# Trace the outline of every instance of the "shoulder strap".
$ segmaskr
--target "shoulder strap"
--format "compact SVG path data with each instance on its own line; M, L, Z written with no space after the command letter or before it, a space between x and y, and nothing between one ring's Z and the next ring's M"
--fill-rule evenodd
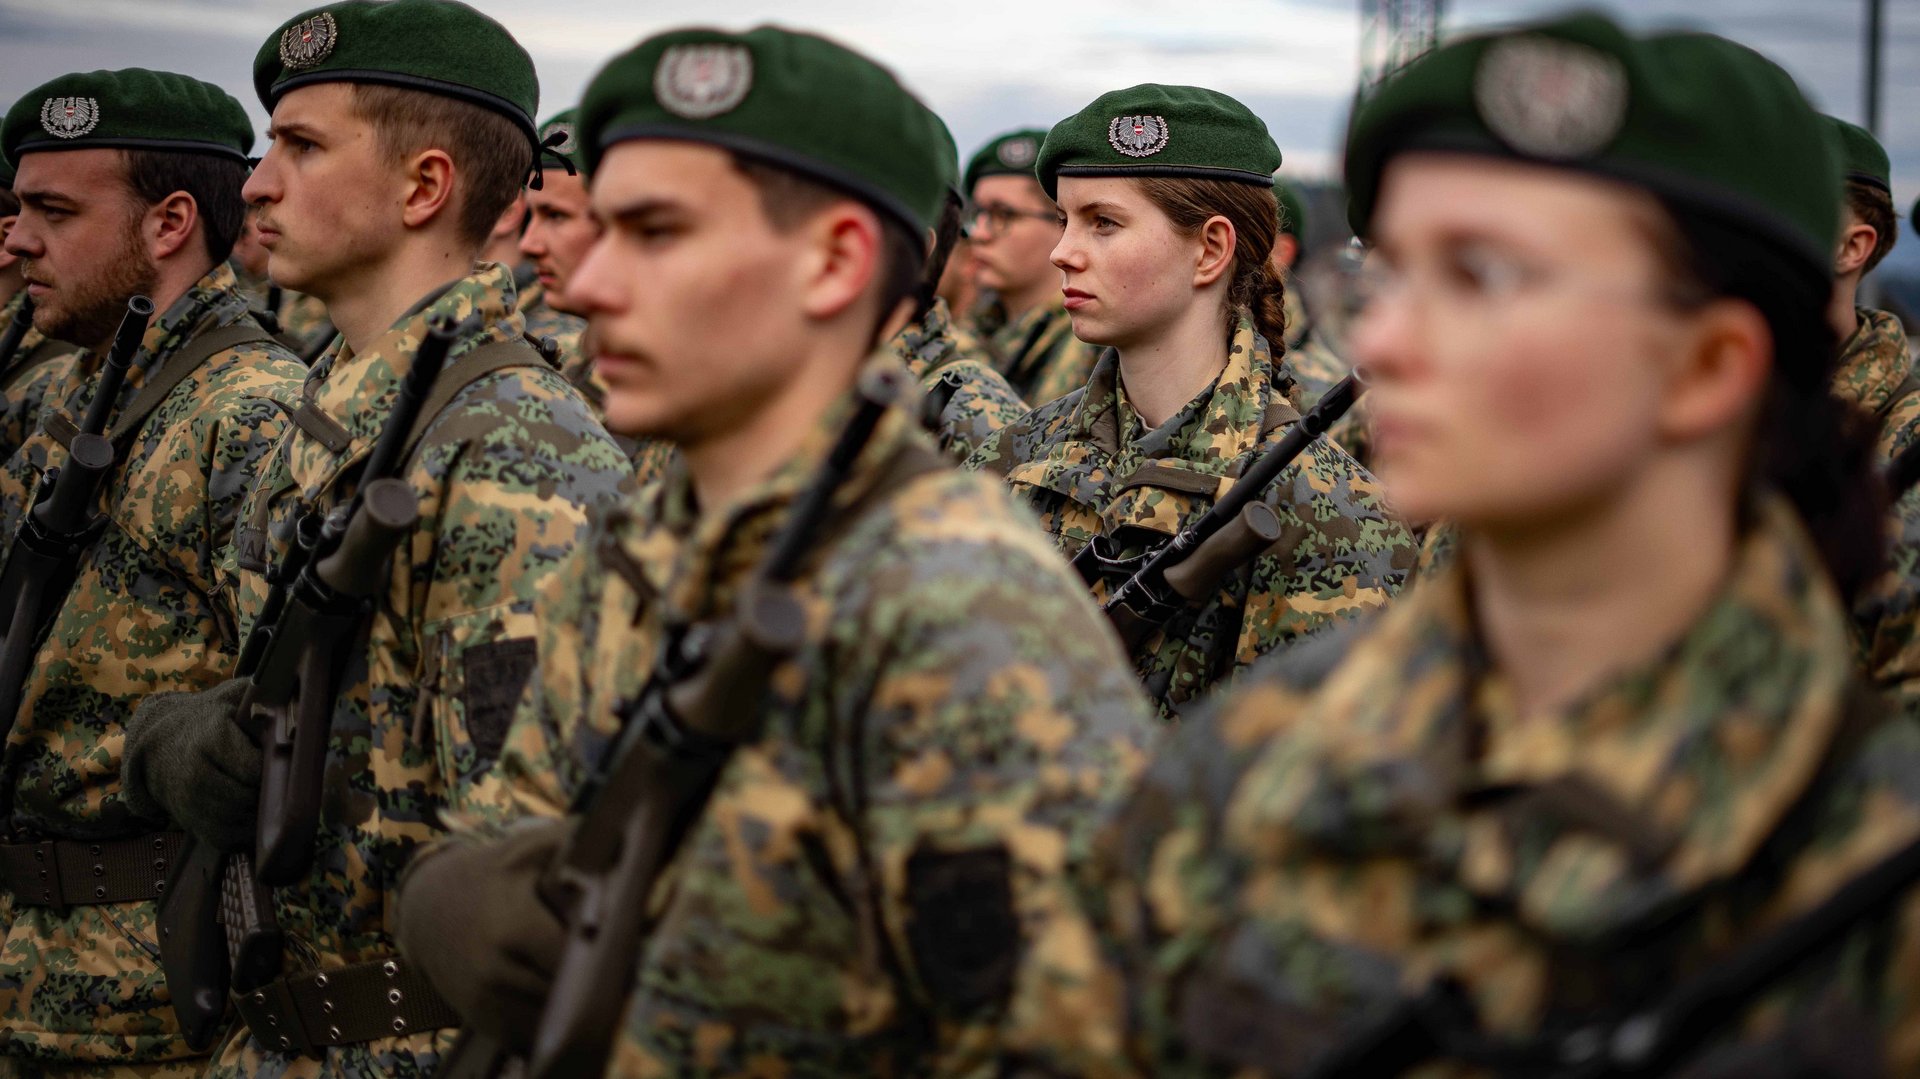
M431 430L456 398L469 387L499 371L522 367L551 369L543 355L523 337L514 340L494 342L479 346L450 362L437 378L421 407L419 417L401 453L401 460L411 460Z
M224 351L251 344L273 342L274 338L249 315L233 323L201 334L164 361L117 417L109 435L117 454L122 456L146 420L180 384L208 359Z

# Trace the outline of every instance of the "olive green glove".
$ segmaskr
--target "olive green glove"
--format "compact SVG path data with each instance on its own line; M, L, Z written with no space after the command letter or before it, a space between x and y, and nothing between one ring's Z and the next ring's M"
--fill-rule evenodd
M573 820L540 818L518 821L498 840L488 841L475 837L456 838L410 863L400 881L397 938L403 957L426 973L433 985L476 1033L490 1036L518 1054L529 1053L565 939L561 921L540 897L538 885L576 825Z
M144 698L127 725L122 767L122 791L129 808L144 819L170 822L226 852L252 849L263 753L236 721L236 713L252 681L238 678L199 693L160 693Z

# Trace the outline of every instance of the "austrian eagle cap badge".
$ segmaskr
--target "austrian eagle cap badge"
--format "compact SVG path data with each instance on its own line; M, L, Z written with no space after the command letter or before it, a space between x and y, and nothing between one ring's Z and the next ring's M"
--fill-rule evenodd
M1540 35L1521 35L1494 42L1480 58L1474 77L1474 103L1484 123L1502 142L1525 154L1551 160L1573 160L1597 154L1613 142L1625 125L1629 102L1629 77L1619 59L1587 46Z
M1110 145L1122 155L1138 158L1148 157L1158 153L1167 146L1170 136L1168 124L1163 117L1156 115L1130 115L1114 117L1110 123L1108 137Z
M1037 158L1039 147L1036 139L1029 136L1021 136L1004 141L997 149L996 156L1002 165L1013 168L1024 168L1032 165Z
M653 82L656 98L667 111L687 119L708 119L725 114L740 105L752 87L753 63L751 51L743 45L723 43L674 45L665 50L658 61Z
M41 126L50 135L64 139L79 138L94 130L100 119L100 108L96 98L67 96L49 98L44 101L40 114Z
M323 12L287 27L281 34L278 52L283 66L290 71L299 71L318 65L331 54L338 40L337 25L331 12Z

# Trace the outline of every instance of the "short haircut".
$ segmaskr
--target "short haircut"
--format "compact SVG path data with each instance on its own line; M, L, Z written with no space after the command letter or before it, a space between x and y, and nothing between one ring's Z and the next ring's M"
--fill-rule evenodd
M381 150L395 163L428 148L440 148L452 158L458 176L455 209L460 236L478 249L488 241L494 225L529 179L533 165L533 148L527 133L499 112L441 94L377 84L354 83L353 103L358 114L374 128Z
M178 192L184 192L195 202L207 253L215 264L227 260L243 227L247 209L241 192L248 176L248 166L237 160L213 154L157 150L129 150L123 151L128 188L135 199L135 210L141 213Z
M1875 229L1877 237L1875 248L1865 264L1862 273L1870 272L1882 262L1893 249L1898 237L1898 222L1889 192L1877 186L1849 179L1846 184L1846 203L1853 214L1862 223Z
M763 212L776 232L789 232L835 202L843 200L861 201L855 196L783 167L738 154L731 154L735 168L755 187ZM877 332L901 301L910 298L918 285L926 256L926 243L892 215L875 210L883 228L880 261L876 276L881 283L875 330Z

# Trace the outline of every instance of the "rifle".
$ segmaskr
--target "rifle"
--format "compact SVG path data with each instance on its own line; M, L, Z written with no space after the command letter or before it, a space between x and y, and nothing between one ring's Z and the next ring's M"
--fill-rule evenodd
M765 561L745 585L733 618L716 626L694 626L669 636L646 688L628 713L626 725L574 800L573 811L584 816L541 887L543 896L563 917L568 933L535 1040L528 1073L536 1079L602 1074L635 976L650 894L704 807L734 749L758 741L764 728L766 684L776 666L801 648L807 618L792 586L833 508L833 500L883 417L904 391L896 372L875 368L862 375L859 406L777 537Z
M324 517L311 512L299 521L297 541L269 575L271 588L259 619L242 648L235 675L254 679L233 720L264 744L255 851L227 855L191 835L181 856L182 878L167 891L159 916L163 964L188 1044L199 1050L212 1042L225 1012L228 988L249 992L281 975L284 938L272 915L272 887L295 883L309 871L318 824L332 714L348 649L388 579L388 560L418 522L417 496L397 473L423 404L462 328L448 318L436 320L399 389L392 411L368 458L356 496Z
M105 433L108 420L155 308L148 296L131 296L77 433L70 438L66 466L47 470L37 487L32 506L15 534L0 581L0 613L6 617L4 642L0 642L0 716L10 723L19 709L43 631L65 601L78 570L79 560L98 534L103 518L94 511L102 487L116 465L115 447Z
M1348 1079L1396 1073L1430 1060L1453 1059L1504 1073L1579 1079L1664 1075L1670 1073L1736 1021L1760 998L1816 955L1840 943L1866 920L1886 910L1920 881L1920 840L1914 840L1859 874L1821 904L1797 916L1684 983L1653 1006L1561 1033L1518 1042L1501 1042L1480 1034L1471 1002L1457 986L1443 984L1401 1007L1321 1058L1308 1074L1317 1079Z
M35 307L31 296L23 296L21 304L3 334L0 334L0 372L10 363L31 325Z
M1157 631L1184 612L1206 605L1225 576L1279 539L1281 524L1273 508L1260 500L1262 494L1305 449L1344 415L1364 390L1354 374L1349 374L1337 383L1281 439L1247 468L1240 479L1200 517L1159 547L1139 556L1121 557L1106 536L1096 536L1073 558L1073 565L1090 585L1103 578L1129 573L1101 606L1130 652L1137 651Z

